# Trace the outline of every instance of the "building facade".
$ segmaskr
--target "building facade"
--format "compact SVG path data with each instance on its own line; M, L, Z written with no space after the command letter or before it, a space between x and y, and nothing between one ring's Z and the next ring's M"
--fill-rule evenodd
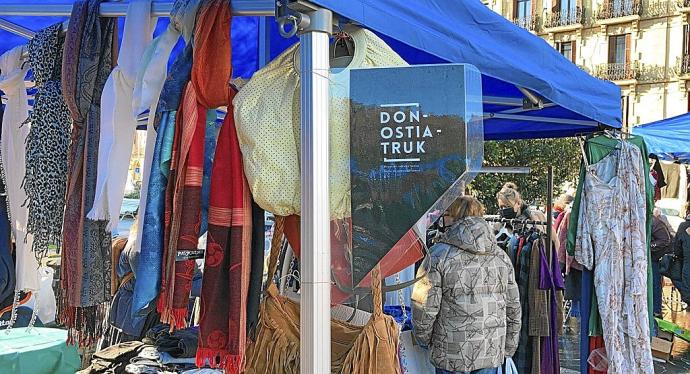
M654 1L642 0L483 0L487 6L522 27L540 36L567 58L584 70L596 77L612 81L620 87L623 120L625 128L674 116L690 111L690 83L690 29L688 25L690 13L690 0Z

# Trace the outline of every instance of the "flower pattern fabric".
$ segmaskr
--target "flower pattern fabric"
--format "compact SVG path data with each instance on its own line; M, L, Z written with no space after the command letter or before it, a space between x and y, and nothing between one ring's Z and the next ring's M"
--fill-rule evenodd
M617 149L597 163L587 167L584 183L583 196L578 225L578 238L575 248L576 259L588 269L594 268L594 281L603 328L605 344L609 361L609 373L653 373L647 306L647 269L645 180L640 149L623 140Z

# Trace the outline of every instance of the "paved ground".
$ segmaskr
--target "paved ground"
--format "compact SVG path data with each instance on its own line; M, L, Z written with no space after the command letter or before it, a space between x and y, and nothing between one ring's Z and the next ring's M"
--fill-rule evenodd
M575 374L579 373L579 322L572 317L566 324L563 335L560 339L560 352L561 374ZM659 374L685 374L690 373L690 344L678 338L675 338L673 347L672 358L671 362L655 362L655 372ZM664 319L671 321L687 329L690 329L690 311L681 309L680 305L669 302L670 296L670 287L666 287L665 292Z

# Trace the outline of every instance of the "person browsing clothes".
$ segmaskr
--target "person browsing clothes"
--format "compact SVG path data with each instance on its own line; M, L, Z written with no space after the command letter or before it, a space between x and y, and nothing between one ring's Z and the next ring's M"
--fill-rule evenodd
M412 299L414 335L420 345L430 350L430 359L438 374L495 374L506 358L512 357L517 348L521 324L521 307L513 267L507 254L498 247L491 227L482 217L484 213L484 206L475 197L463 196L455 200L441 218L446 230L440 234L420 269L420 280L414 287Z

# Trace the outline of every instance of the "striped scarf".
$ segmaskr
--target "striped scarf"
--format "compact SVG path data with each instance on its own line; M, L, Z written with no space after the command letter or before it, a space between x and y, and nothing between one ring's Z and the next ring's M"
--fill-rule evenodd
M187 85L176 117L175 134L168 184L166 190L164 245L161 292L158 307L162 322L168 323L174 328L184 327L195 264L193 260L176 261L179 252L197 249L201 223L201 188L203 177L206 113L207 109L229 104L230 100L230 91L229 82L231 74L230 45L230 13L227 1L213 0L204 3L200 6L197 25L194 36L194 53L191 80Z

